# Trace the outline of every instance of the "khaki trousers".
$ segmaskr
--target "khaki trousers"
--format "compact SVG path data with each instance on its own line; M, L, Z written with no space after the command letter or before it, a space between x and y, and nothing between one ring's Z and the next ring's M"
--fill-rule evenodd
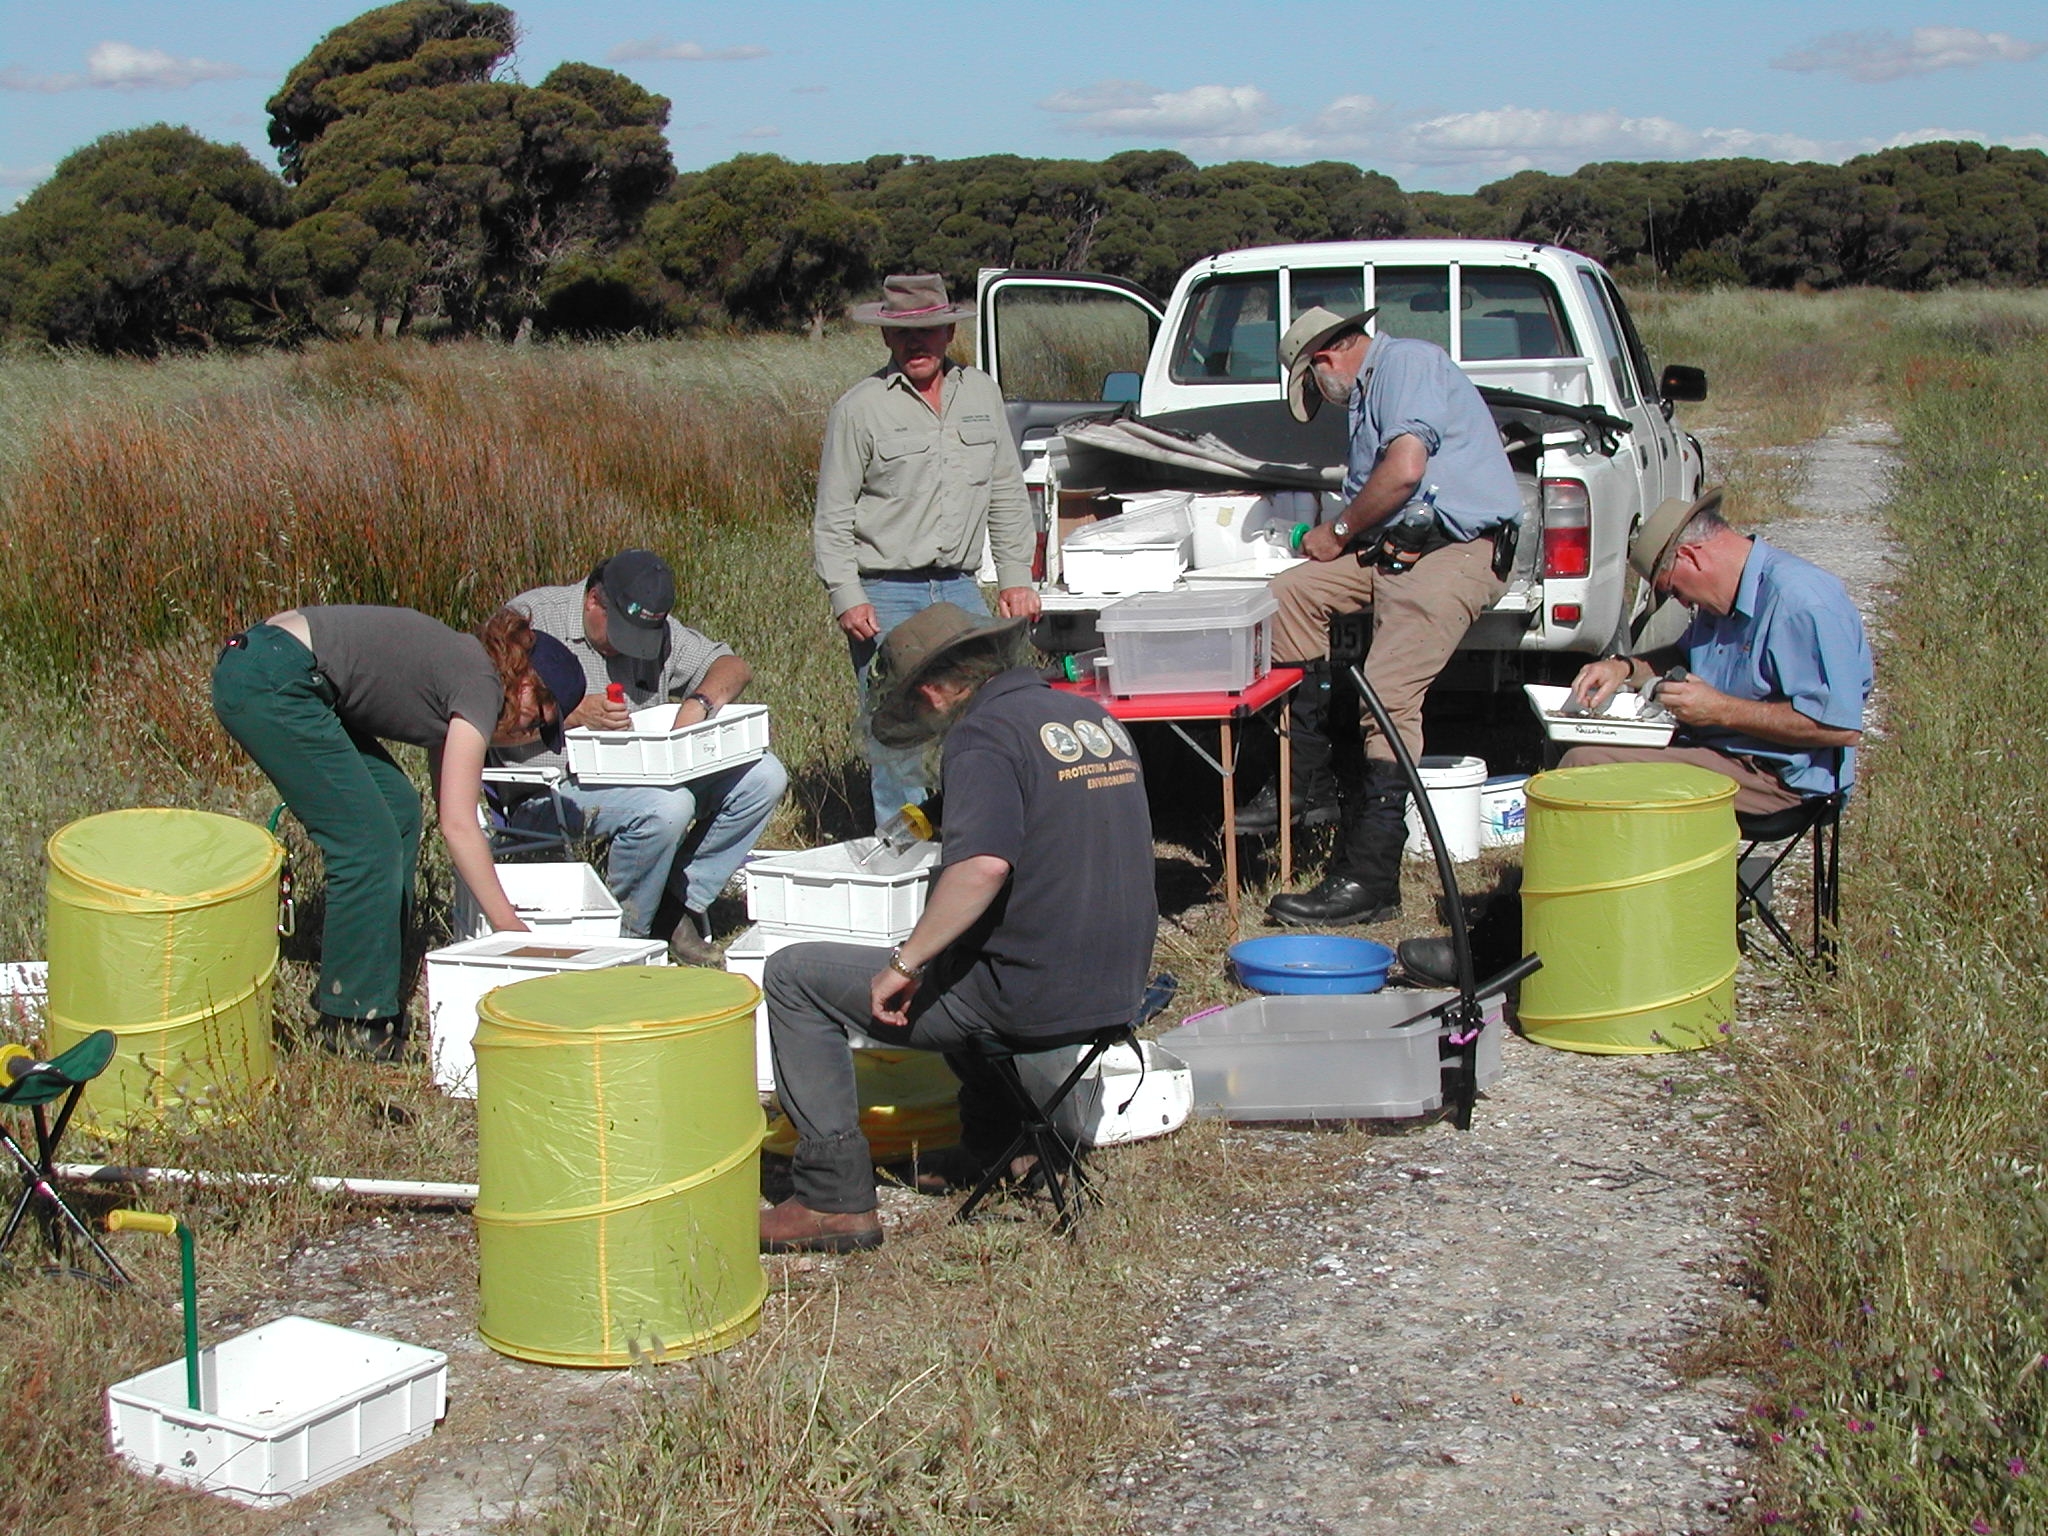
M1493 541L1483 537L1435 550L1405 572L1396 574L1347 554L1329 562L1309 562L1279 574L1271 585L1279 606L1275 634L1275 660L1290 665L1327 656L1329 617L1372 605L1373 636L1364 674L1387 710L1412 757L1422 756L1422 704L1428 689L1476 618L1506 587L1492 572ZM1361 722L1367 758L1393 762L1394 753L1367 715Z
M1738 787L1733 808L1740 814L1762 816L1784 811L1802 802L1803 796L1783 784L1773 773L1756 768L1746 761L1707 747L1637 747L1594 745L1577 745L1565 753L1558 766L1566 768L1599 764L1647 762L1680 763L1702 767L1732 779Z

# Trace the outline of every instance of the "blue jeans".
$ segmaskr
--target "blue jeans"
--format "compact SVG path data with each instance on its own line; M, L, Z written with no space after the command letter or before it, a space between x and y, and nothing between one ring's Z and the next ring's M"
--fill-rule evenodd
M876 612L880 632L874 641L848 641L857 682L860 712L858 728L863 752L869 763L875 824L878 829L905 804L922 804L928 793L921 748L889 749L875 742L867 724L872 710L868 678L881 641L893 627L938 602L950 602L977 616L990 616L980 588L970 572L938 577L927 572L896 574L862 574L861 583Z
M606 884L622 906L624 933L647 937L665 887L692 912L705 913L740 865L783 796L788 780L783 766L771 753L754 762L675 786L581 786L566 780L559 791L573 834L611 839L606 864ZM512 808L511 824L533 830L547 829L550 808L547 796L533 796Z

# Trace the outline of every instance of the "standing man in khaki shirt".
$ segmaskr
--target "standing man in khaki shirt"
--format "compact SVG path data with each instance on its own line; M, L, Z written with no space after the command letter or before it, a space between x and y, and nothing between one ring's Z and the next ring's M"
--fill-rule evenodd
M974 317L974 305L949 303L942 277L931 274L887 277L882 301L853 307L852 320L882 327L891 361L842 395L827 419L813 526L814 568L827 589L837 624L847 638L860 694L863 748L871 764L873 803L878 826L904 804L921 802L926 792L917 756L880 747L869 732L869 675L883 637L893 626L939 601L987 616L975 575L985 538L994 554L1001 617L1036 619L1041 607L1030 577L1036 532L999 390L986 374L946 358L956 321Z

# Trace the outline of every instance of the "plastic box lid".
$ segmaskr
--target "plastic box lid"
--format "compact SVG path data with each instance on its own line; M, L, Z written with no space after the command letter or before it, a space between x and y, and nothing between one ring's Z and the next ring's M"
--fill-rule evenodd
M1246 587L1199 591L1180 591L1135 595L1103 608L1098 618L1098 628L1104 633L1226 630L1250 626L1277 614L1278 602L1267 589Z

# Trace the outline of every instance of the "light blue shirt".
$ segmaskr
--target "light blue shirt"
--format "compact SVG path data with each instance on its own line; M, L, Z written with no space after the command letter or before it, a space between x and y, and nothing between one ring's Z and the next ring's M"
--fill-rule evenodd
M1803 715L1828 728L1861 731L1874 668L1859 613L1838 577L1808 562L1753 537L1731 612L1723 617L1698 609L1680 641L1692 672L1718 691L1747 700L1788 702ZM1720 729L1686 731L1689 742L1778 764L1780 781L1803 796L1834 791L1833 749L1796 750ZM1849 787L1854 777L1854 750L1842 751L1841 788Z
M1414 435L1431 456L1411 507L1433 496L1437 518L1452 536L1467 541L1520 518L1523 504L1493 417L1477 389L1440 346L1419 339L1384 335L1374 337L1347 404L1351 446L1343 492L1347 502L1358 494L1390 443L1402 435Z

